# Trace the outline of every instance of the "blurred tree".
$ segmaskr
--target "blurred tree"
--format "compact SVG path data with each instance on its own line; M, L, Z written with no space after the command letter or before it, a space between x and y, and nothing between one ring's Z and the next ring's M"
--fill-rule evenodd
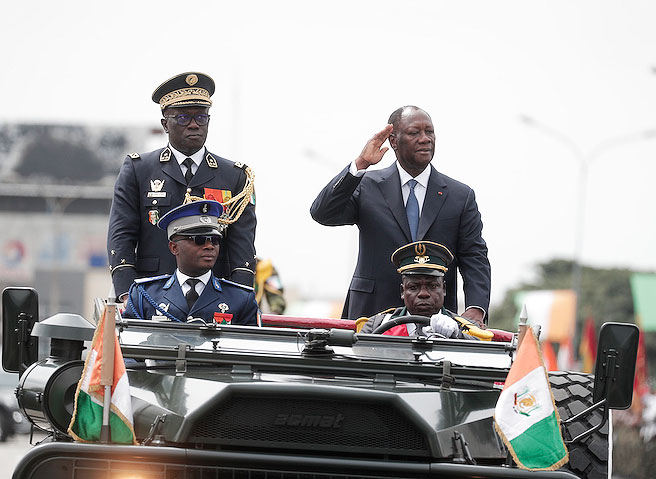
M581 297L577 304L577 316L581 323L584 318L593 317L598 332L603 323L609 321L635 323L633 301L630 283L630 276L634 271L627 269L608 269L587 267L582 268ZM517 329L519 312L513 299L518 291L533 290L570 289L572 280L572 260L555 259L537 265L537 275L534 281L521 283L516 287L508 290L501 304L492 308L490 312L491 327L513 331ZM651 378L656 377L656 333L645 333L645 343L649 374ZM574 351L578 351L577 343ZM583 325L578 324L577 329Z

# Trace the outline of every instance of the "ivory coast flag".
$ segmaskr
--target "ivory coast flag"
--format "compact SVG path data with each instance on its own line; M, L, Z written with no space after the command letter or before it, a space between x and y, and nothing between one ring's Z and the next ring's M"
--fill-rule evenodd
M103 359L103 338L108 310L106 306L102 316L97 326L93 337L91 350L87 356L81 378L78 384L75 397L75 407L68 431L75 440L83 442L96 442L100 440L103 417L103 403L105 388L101 383L101 367ZM113 380L111 391L111 404L109 420L112 442L119 443L137 444L134 433L130 389L120 346L113 326L106 333L114 335ZM110 326L115 322L110 320Z
M496 405L494 417L496 430L510 451L519 468L533 470L553 470L559 468L568 461L568 452L564 444L560 429L560 420L553 398L537 342L530 326L520 346Z

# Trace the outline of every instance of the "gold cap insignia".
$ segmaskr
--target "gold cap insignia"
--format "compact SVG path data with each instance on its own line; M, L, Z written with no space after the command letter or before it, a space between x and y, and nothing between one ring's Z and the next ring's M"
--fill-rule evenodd
M208 153L206 156L206 161L209 167L212 168L218 168L218 165L216 160L212 155Z
M189 86L193 86L198 82L198 78L197 75L193 74L191 74L187 76L185 80L186 82Z
M415 252L418 256L422 256L425 255L426 251L426 247L423 243L419 243L415 245Z

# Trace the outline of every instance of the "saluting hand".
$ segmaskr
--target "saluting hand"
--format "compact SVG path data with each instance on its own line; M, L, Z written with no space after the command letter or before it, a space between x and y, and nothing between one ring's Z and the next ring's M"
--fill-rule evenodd
M382 147L383 143L388 139L393 129L393 125L388 124L383 130L375 134L366 144L358 158L355 160L355 164L358 170L364 169L381 161L384 154L388 151L389 147Z

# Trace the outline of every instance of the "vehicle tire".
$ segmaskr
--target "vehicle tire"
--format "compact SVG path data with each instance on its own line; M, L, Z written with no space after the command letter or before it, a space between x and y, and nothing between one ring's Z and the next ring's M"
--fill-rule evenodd
M607 422L602 428L584 439L574 444L566 444L569 452L569 461L562 469L570 472L583 479L608 479L609 445L609 425ZM589 407L593 404L593 375L578 372L562 371L550 371L549 379L556 406L562 422ZM568 441L601 422L602 418L602 411L598 409L572 423L563 427L563 438Z

